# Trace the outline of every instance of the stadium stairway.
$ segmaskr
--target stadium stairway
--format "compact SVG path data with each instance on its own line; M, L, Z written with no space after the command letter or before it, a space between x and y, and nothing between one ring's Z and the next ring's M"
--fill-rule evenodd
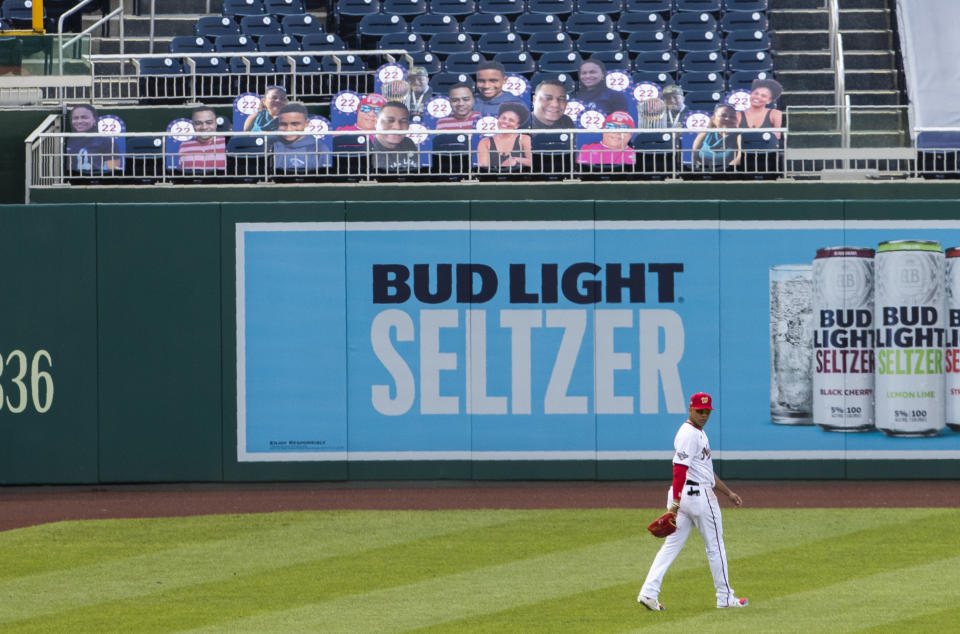
M839 30L843 37L846 93L852 106L875 106L869 109L852 110L850 142L852 147L896 147L908 143L905 95L897 66L895 22L891 8L894 0L839 0ZM826 0L770 0L770 17L778 80L784 85L783 104L791 106L811 106L802 112L792 112L788 123L791 132L790 145L794 147L839 147L841 142L836 109L825 108L818 110L815 106L836 106L835 81L837 68L830 55L829 28L829 11Z

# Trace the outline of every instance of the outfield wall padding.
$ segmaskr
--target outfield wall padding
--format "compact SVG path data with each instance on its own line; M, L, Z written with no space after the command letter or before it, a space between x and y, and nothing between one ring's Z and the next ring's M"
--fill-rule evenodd
M683 415L665 410L613 419L592 413L585 418L454 415L442 424L430 416L397 417L393 428L361 411L371 386L384 379L357 375L370 361L370 318L387 306L370 306L369 261L420 263L485 263L502 273L509 262L608 262L665 261L666 254L688 266L674 299L655 298L654 275L644 305L610 304L598 308L670 309L686 320L688 340L681 373L686 391L703 386L721 397L711 436L720 475L731 478L853 479L960 478L960 434L944 431L938 438L885 443L881 436L825 435L813 443L806 431L776 429L756 415L769 395L746 375L739 350L759 350L758 341L766 341L765 314L757 315L756 284L770 263L804 258L811 245L846 244L849 239L939 238L949 247L960 243L960 218L955 200L667 200L451 200L411 201L143 203L89 203L0 207L0 260L7 279L0 319L0 484L437 479L663 479L669 468L670 439ZM324 314L341 315L344 346L305 342L318 348L316 393L271 368L264 368L248 399L238 398L238 369L259 342L242 338L257 314L282 315L289 328L327 324L294 302L291 307L238 303L238 291L261 274L268 280L304 279L304 261L323 269L327 286L315 294ZM243 451L237 402L253 407L252 425L285 427L291 410L329 389L322 426L335 432L316 441L344 444L290 461L284 451ZM294 242L279 241L281 260L246 266L249 279L237 279L237 237L244 226L253 237L262 227L282 227ZM255 358L270 364L300 353L293 345ZM330 255L299 238L322 228ZM529 424L533 437L518 432L516 452L511 454L511 426ZM565 438L566 429L591 429L595 439L580 447L584 434ZM561 298L558 304L526 306L534 310L580 309ZM431 432L455 432L443 446L430 446ZM492 357L490 387L506 380ZM403 308L412 316L437 306L412 303ZM490 317L517 306L501 304L489 303ZM617 394L630 393L632 382L618 380ZM741 272L753 266L755 281L743 282ZM534 370L534 382L550 378L548 370ZM758 441L752 440L744 425L756 425ZM717 316L698 315L697 301ZM630 432L634 420L650 432ZM618 337L617 352L633 347ZM445 382L442 394L461 389ZM752 325L730 329L741 318ZM581 353L591 355L592 338Z

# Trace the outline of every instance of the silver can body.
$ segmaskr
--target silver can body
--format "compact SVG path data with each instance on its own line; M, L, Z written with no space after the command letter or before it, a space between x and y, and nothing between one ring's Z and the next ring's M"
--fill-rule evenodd
M945 294L946 310L946 328L944 352L945 388L945 421L947 426L954 431L960 431L960 247L954 247L946 250Z
M875 261L876 284L874 317L876 325L875 415L877 428L891 436L936 436L945 425L944 404L945 379L943 369L944 320L944 254L938 243L919 241L893 241L880 243Z
M777 265L770 268L769 288L770 298L770 393L771 419L774 423L792 425L812 425L812 383L811 379L812 339L812 317L811 306L812 286L811 265Z
M831 247L818 250L813 263L813 375L812 398L813 422L827 431L850 432L868 431L874 428L874 324L873 320L874 284L874 249L854 247Z

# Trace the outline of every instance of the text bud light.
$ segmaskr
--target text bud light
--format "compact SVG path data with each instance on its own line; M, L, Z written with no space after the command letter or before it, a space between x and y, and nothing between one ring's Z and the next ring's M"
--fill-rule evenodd
M875 260L876 273L874 318L876 326L875 415L877 427L889 436L936 436L944 427L944 398L945 382L943 368L944 322L944 254L939 243L932 241L901 240L881 242Z
M947 312L946 323L946 332L944 352L945 388L945 418L947 426L954 431L960 431L960 246L946 249L945 299Z
M854 432L873 429L874 365L873 293L874 281L874 249L858 247L829 247L818 249L812 265L814 330L813 337L813 422L828 431Z

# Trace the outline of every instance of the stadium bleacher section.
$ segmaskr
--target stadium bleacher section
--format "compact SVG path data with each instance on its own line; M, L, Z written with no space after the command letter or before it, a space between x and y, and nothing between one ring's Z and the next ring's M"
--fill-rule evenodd
M190 35L173 36L166 52L135 57L131 74L95 91L93 101L156 104L204 103L220 109L242 93L261 94L269 84L286 86L292 101L305 103L314 117L333 117L336 96L350 91L361 97L376 90L379 69L388 64L424 67L434 95L445 96L451 85L462 82L473 85L476 65L494 59L511 75L526 82L531 93L543 80L558 80L570 96L577 91L578 67L589 58L605 63L609 78L630 102L626 112L635 125L630 146L639 159L602 172L602 178L775 178L786 174L783 153L787 132L779 90L760 108L777 116L761 116L763 132L730 132L743 158L730 170L698 170L691 142L709 124L717 104L730 103L738 112L738 128L747 127L753 87L778 76L768 1L752 0L340 0L330 3L330 13L313 12L300 0L225 0L220 15L198 15ZM411 121L421 159L404 165L403 179L504 177L482 172L475 159L455 162L433 146L432 119L426 114ZM518 173L535 178L563 177L573 179L588 177L577 157L586 140L596 142L608 112L597 111L582 120L571 110L575 125L551 151L564 154L564 160ZM227 132L233 155L252 159L252 165L221 174L225 181L239 173L270 181L272 133L257 136ZM376 149L355 134L348 162L316 160L317 170L307 177L361 179L383 178L370 169ZM676 84L685 94L685 119L667 126L662 88ZM123 172L97 176L123 182L170 178L162 159L150 175L136 173L138 161L129 161ZM490 123L480 121L457 142L475 148L480 138L491 134ZM313 136L335 152L343 132L325 129ZM129 148L145 155L153 141L137 140ZM149 139L155 131L126 131L129 138ZM437 164L462 166L458 173L440 173ZM670 161L648 159L673 153ZM51 127L48 134L65 134Z

